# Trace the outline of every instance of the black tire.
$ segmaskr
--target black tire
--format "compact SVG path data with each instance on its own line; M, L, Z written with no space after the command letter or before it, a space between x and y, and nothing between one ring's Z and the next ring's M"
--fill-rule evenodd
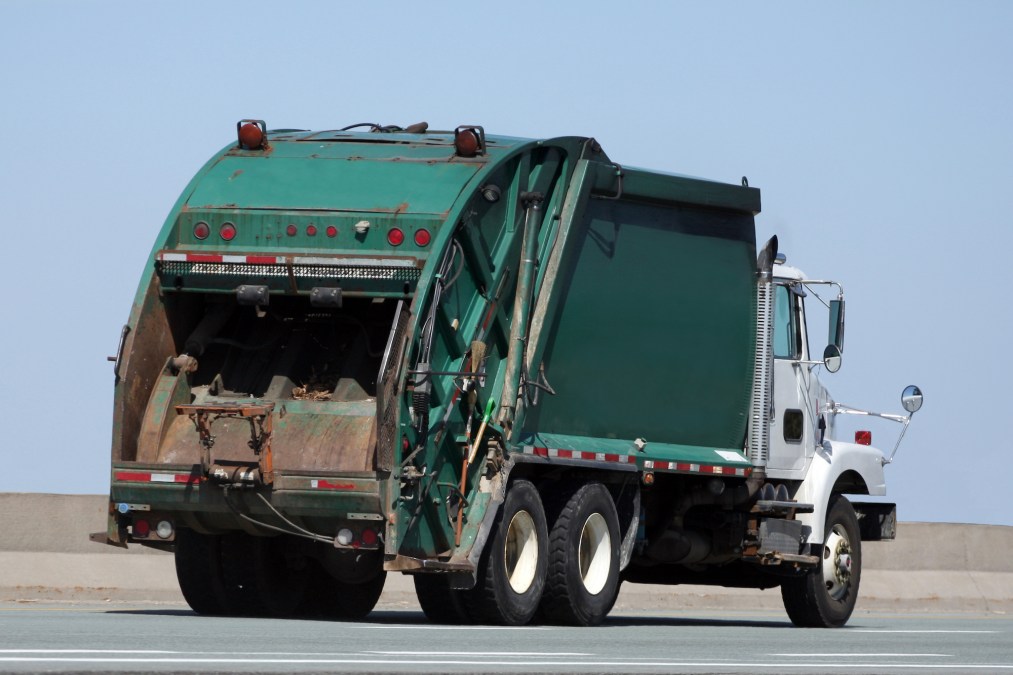
M380 570L373 576L357 583L346 582L336 579L315 561L311 568L302 611L310 615L339 620L357 620L366 617L374 608L382 594L387 572Z
M462 594L469 615L472 620L484 623L507 625L524 625L530 622L538 610L545 583L547 564L547 528L544 510L538 491L529 481L517 480L509 486L506 499L497 516L492 531L480 558L476 587Z
M543 615L548 622L584 626L600 625L614 605L619 591L619 554L621 543L617 513L611 495L601 483L592 483L583 486L574 493L556 516L549 537L549 566L546 587L542 602Z
M295 551L290 537L252 538L252 547L255 553L254 570L260 611L266 616L283 617L292 615L300 606L307 588L307 580L310 560Z
M179 529L176 534L174 557L177 577L181 591L187 603L198 615L221 615L226 613L222 572L220 560L220 537L215 535L204 535L189 529Z
M418 600L421 607L427 618L434 623L447 624L464 624L469 623L471 619L466 609L462 591L450 588L447 576L442 574L416 574L413 579Z
M782 600L789 617L795 626L828 628L843 626L851 616L857 600L861 576L862 560L860 532L856 515L849 501L841 495L834 495L829 502L826 521L824 543L820 548L822 563L803 576L786 578L781 585Z
M225 613L235 616L268 616L269 612L261 597L258 580L259 539L244 533L231 533L222 536L220 542L220 554L223 579Z

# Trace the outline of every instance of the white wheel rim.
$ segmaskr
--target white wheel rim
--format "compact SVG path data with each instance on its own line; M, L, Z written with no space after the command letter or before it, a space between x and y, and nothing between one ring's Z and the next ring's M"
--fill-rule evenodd
M850 584L852 569L852 555L850 543L845 533L841 532L836 526L829 534L824 545L824 550L822 566L823 578L829 596L835 600L840 600L846 593Z
M504 568L510 585L513 591L519 594L525 593L531 586L534 581L537 569L538 557L538 549L537 532L533 518L527 511L518 511L511 520L508 529L504 549Z
M578 552L579 570L582 582L587 592L592 595L596 595L602 591L608 580L611 569L611 540L606 520L601 514L596 512L590 515L585 522L581 531Z

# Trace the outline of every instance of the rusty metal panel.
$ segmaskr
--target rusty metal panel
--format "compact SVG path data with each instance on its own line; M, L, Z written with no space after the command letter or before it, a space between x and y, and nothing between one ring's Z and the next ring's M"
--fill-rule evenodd
M377 405L378 435L376 453L376 467L381 470L390 470L393 465L393 457L397 434L397 428L399 369L406 343L407 330L411 315L404 302L400 301L396 310L392 329L378 378Z

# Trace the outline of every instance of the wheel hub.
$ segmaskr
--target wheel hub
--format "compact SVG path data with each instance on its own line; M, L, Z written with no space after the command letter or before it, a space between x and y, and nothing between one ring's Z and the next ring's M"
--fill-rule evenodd
M850 584L852 569L852 551L846 534L835 528L829 534L824 545L823 576L827 591L831 598L838 600L845 595Z

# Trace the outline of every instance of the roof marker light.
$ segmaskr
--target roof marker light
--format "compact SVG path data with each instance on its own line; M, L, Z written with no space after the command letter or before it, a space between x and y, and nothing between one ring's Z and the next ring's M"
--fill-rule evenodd
M855 432L855 443L862 445L871 446L872 442L872 435L871 431L867 430L859 430Z

